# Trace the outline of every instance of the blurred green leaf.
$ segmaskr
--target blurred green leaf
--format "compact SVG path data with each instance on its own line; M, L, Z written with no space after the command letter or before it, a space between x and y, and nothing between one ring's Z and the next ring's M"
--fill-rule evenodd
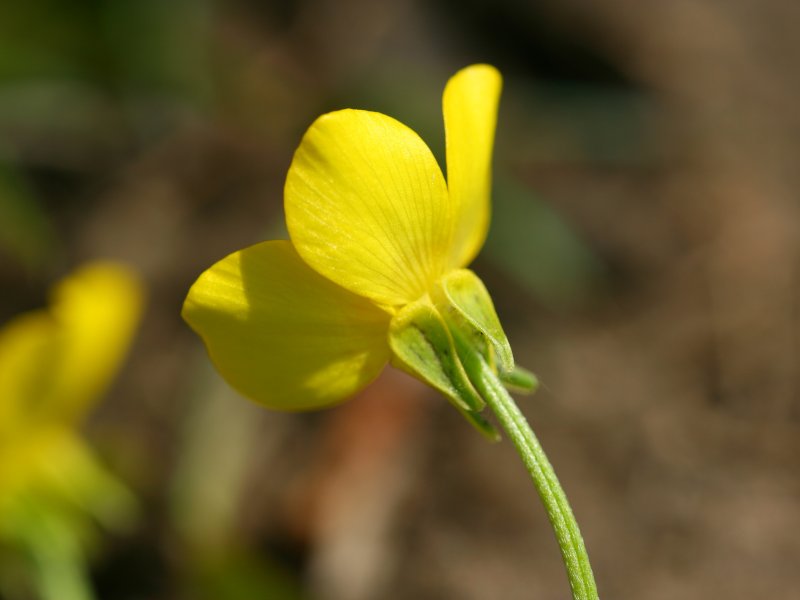
M175 94L193 99L202 99L209 94L210 82L206 80L209 56L207 49L211 19L209 0L175 0L168 2L161 0L117 0L105 3L102 26L105 32L114 68L124 85L131 88Z
M483 255L500 267L550 307L579 305L601 282L603 270L601 262L570 225L536 195L512 179L498 175L494 192L493 220Z
M508 90L498 123L498 165L507 160L520 164L577 162L622 167L638 167L656 162L659 150L654 144L654 108L648 96L638 90L610 89L594 85L545 84L537 81L536 85L517 85Z
M98 51L103 36L97 36L96 27L97 5L93 3L63 2L56 0L33 0L26 2L0 2L0 83L7 80L47 77L86 77L99 71L105 54Z
M251 554L230 551L216 561L205 564L196 575L190 588L193 598L200 600L250 600L257 598L288 600L301 600L304 596L300 583L291 572L263 557L257 557Z
M27 2L0 3L0 82L39 79L127 80L134 83L196 91L198 72L204 65L204 47L208 39L211 2L207 0L119 0L99 2L63 2L59 0L31 0Z
M0 251L8 252L28 269L33 270L40 268L55 245L55 235L49 219L33 193L19 174L10 167L0 164Z

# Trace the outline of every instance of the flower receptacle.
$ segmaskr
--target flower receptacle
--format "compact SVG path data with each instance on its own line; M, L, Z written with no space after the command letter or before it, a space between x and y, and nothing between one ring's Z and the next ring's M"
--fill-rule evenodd
M505 385L514 390L533 391L537 383L535 375L514 365L512 352L489 295L479 278L470 271L463 269L449 272L437 284L432 293L403 307L392 319L389 332L389 344L393 353L392 364L443 393L470 423L487 438L494 441L499 440L499 435L491 423L480 414L486 403L476 390L480 387L477 381L483 371L481 363L486 363Z
M495 310L492 300L482 281L472 271L465 269L457 269L445 274L436 285L433 292L433 299L451 329L456 328L464 332L471 342L488 360L501 373L513 371L514 360L511 348Z

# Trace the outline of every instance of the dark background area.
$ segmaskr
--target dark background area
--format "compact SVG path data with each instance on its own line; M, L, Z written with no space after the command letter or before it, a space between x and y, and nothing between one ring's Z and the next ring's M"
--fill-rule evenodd
M490 446L437 394L391 368L355 400L311 415L270 413L238 397L213 371L200 342L178 317L182 300L197 275L226 254L263 239L283 237L282 186L294 149L316 115L345 106L382 111L413 127L442 159L441 91L449 75L472 62L491 62L505 75L495 152L493 225L487 245L473 266L491 291L519 363L537 372L544 388L520 403L554 464L580 522L604 599L786 598L800 585L800 410L798 358L798 202L800 151L799 4L785 0L633 2L309 0L279 3L250 0L35 0L0 5L0 322L45 303L48 285L86 259L115 258L135 266L148 284L148 310L125 370L84 428L89 441L141 500L140 524L128 534L110 534L93 559L93 579L100 599L476 599L567 598L568 589L556 544L528 476L508 442Z

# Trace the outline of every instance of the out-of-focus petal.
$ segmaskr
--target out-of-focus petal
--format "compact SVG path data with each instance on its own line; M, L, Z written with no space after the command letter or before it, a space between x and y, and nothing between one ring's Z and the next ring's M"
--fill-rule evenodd
M462 69L447 82L443 97L443 108L446 138L447 183L450 195L456 207L455 227L449 267L461 267L466 265L477 255L485 240L490 221L491 161L499 100L503 79L493 66L479 64Z
M141 318L144 292L139 278L128 268L118 263L106 262L93 262L81 268L60 282L53 291L50 311L59 328L62 341L61 355L56 365L53 384L55 394L64 399L53 409L69 419L79 416L106 391L126 355Z
M16 432L20 432L26 425L32 423L36 414L41 415L53 394L52 377L55 363L59 355L59 337L57 325L46 310L37 310L17 317L0 329L0 454Z
M126 268L115 263L97 262L84 266L60 282L53 290L50 308L31 312L16 318L0 330L0 436L9 434L11 430L53 422L69 423L80 417L90 405L100 397L116 373L127 351L140 317L142 302L142 290L138 279Z
M443 176L430 150L416 133L394 119L378 113L353 110L344 110L321 116L307 131L294 157L285 185L285 206L288 229L297 251L312 268L350 291L385 305L401 305L420 298L445 269L452 236L453 215Z
M261 243L232 254L215 264L201 275L191 288L183 307L182 316L203 339L213 362L226 380L246 397L272 408L287 410L301 410L329 405L345 399L372 381L388 361L389 351L386 338L390 316L371 302L332 283L305 264L288 241L271 241Z

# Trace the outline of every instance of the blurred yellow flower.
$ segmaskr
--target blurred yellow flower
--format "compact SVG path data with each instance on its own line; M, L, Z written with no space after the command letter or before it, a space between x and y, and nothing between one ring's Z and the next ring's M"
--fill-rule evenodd
M390 359L443 392L462 409L472 410L481 405L453 355L452 320L458 320L485 339L505 371L513 367L512 357L485 289L475 275L463 268L476 256L485 241L490 217L491 158L501 84L500 73L489 65L473 65L458 72L447 84L442 98L446 138L447 182L429 148L414 131L384 114L359 110L343 110L320 116L309 128L295 154L285 184L285 213L291 241L267 241L231 254L204 272L192 286L183 306L183 317L203 339L213 362L227 381L244 395L273 408L293 410L325 406L343 400L372 381Z
M131 498L126 489L97 460L77 430L80 420L102 395L120 367L139 321L142 307L142 289L138 280L127 268L111 263L99 262L84 266L59 283L53 290L49 308L21 315L0 329L0 544L20 547L41 563L43 554L61 560L81 562L74 555L81 539L91 532L92 519L107 523L122 518L130 511ZM55 596L40 588L40 595L67 598L65 590Z

